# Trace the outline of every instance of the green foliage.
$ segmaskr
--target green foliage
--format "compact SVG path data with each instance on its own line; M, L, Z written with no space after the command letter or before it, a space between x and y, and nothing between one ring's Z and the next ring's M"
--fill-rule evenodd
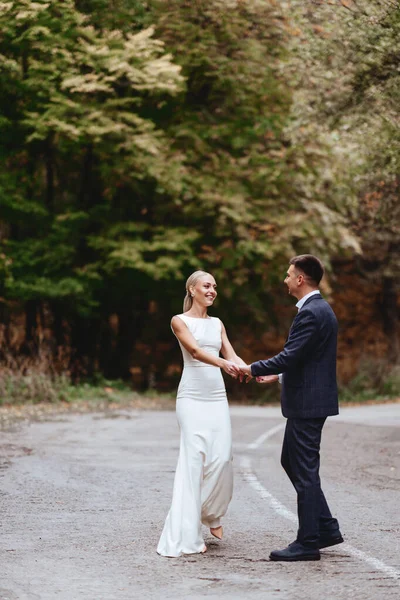
M328 261L333 254L359 249L355 237L348 231L342 199L325 186L326 177L322 176L330 159L328 147L317 146L311 136L298 135L292 123L292 89L281 73L287 57L287 21L278 4L271 2L248 2L244 3L213 1L182 2L176 1L154 3L161 12L156 31L181 66L186 80L186 92L167 127L176 148L183 154L186 171L185 190L173 217L201 234L195 252L201 266L212 271L217 278L229 312L234 316L235 321L253 319L265 321L272 285L284 272L289 257L296 253L314 251Z
M334 2L203 0L115 0L112 11L106 0L46 1L18 0L0 3L0 293L3 303L0 318L7 322L7 310L17 305L31 311L25 326L28 339L40 313L42 324L57 333L57 345L66 341L75 348L77 360L91 356L91 374L114 363L114 372L128 376L132 362L141 361L154 370L152 349L169 335L170 314L180 310L184 279L195 269L204 268L216 275L228 325L263 323L266 328L274 320L273 297L291 255L304 252L317 253L328 265L337 257L364 253L363 264L382 279L395 276L399 261L399 173L398 95L399 13L383 1Z
M120 269L130 269L140 271L150 278L156 281L164 279L183 278L184 274L181 268L186 268L190 265L195 269L197 262L193 254L193 244L200 237L196 231L188 230L183 227L177 228L151 227L143 223L141 227L131 224L117 223L104 233L104 237L96 237L91 240L91 246L104 253L104 262L103 267L105 271L111 274Z
M4 160L0 171L1 217L7 225L1 239L4 254L8 256L8 271L3 280L9 298L22 300L37 299L75 300L77 311L86 314L89 308L98 306L97 295L101 276L87 239L108 223L113 212L113 203L121 188L127 185L138 194L146 181L153 189L175 189L176 161L169 151L167 139L152 119L140 113L148 101L162 103L169 95L178 93L183 83L179 66L173 64L161 41L154 38L152 28L125 34L116 30L95 28L88 17L77 11L73 1L48 3L19 0L0 4L0 59L3 67L0 77L0 99L3 117L0 123L2 138L0 153Z
M97 28L102 29L117 30L123 32L131 32L138 31L153 24L151 5L153 3L145 0L113 0L111 9L109 0L76 0L75 4L80 11L88 15Z
M400 3L389 0L338 0L334 2L316 2L312 13L307 3L295 0L290 3L296 28L292 46L294 51L291 67L296 83L294 103L297 120L304 127L315 132L319 139L326 139L332 150L331 178L342 197L347 199L346 222L361 244L356 258L357 271L367 281L379 286L382 291L380 310L390 358L395 364L400 356L397 298L399 287L398 271L400 266L400 205L399 198L400 134L398 113L400 82L398 59L400 51Z
M340 203L317 183L329 157L309 139L297 138L290 129L292 92L280 73L287 54L286 20L275 3L203 1L191 2L118 2L112 14L103 0L79 2L80 13L72 1L47 3L20 0L2 4L0 13L1 90L4 170L0 171L1 215L11 228L3 237L3 250L11 262L3 282L10 300L59 301L78 315L99 315L122 306L131 283L148 301L159 296L167 279L171 296L190 271L202 266L215 272L224 295L242 318L265 319L265 304L271 279L279 276L290 254L313 249L328 260L331 254L356 245L347 230ZM110 285L119 287L108 301Z
M400 143L398 108L400 99L400 76L398 68L398 58L400 50L400 12L398 3L384 0L352 0L327 3L317 2L312 15L305 3L295 0L291 5L297 28L294 42L295 54L293 65L297 75L296 111L300 121L328 139L332 147L337 149L333 172L343 194L354 200L349 206L348 223L361 242L362 257L359 261L365 275L374 277L374 281L396 276L400 263L400 247L398 243L400 231L399 192Z
M384 360L374 359L370 357L361 361L356 376L345 386L340 391L340 400L344 402L359 402L368 401L379 399L388 399L399 398L400 394L400 369L398 365L394 365Z
M66 374L52 375L42 372L34 366L28 372L22 373L14 369L6 372L2 368L0 383L0 405L17 406L23 404L49 403L54 404L60 403L91 402L94 408L99 408L99 404L107 405L112 402L124 402L128 403L133 394L125 383L103 381L97 384L81 383L75 386Z
M34 372L22 376L14 372L3 374L0 384L0 405L8 405L28 403L46 402L51 403L67 400L71 391L71 385L68 381L65 376L61 375L53 379L46 375L38 373Z

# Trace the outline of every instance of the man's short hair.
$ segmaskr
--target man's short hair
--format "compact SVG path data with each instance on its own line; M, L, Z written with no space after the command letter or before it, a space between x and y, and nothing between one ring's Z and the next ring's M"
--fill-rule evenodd
M324 268L322 262L316 256L309 254L305 254L296 256L290 259L289 264L294 266L298 270L302 271L311 282L318 286L324 274Z

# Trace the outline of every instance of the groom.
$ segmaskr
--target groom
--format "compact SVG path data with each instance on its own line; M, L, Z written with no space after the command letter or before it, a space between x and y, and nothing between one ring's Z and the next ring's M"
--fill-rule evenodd
M276 561L306 561L320 559L320 549L339 544L343 541L338 522L332 515L321 488L319 473L321 432L327 416L338 414L338 397L336 377L337 320L332 309L320 294L318 287L324 273L321 261L315 256L306 254L294 257L290 261L285 281L289 294L297 299L298 312L292 324L283 351L268 360L262 360L240 368L242 375L255 376L260 383L268 383L280 379L282 384L281 396L282 412L287 421L282 450L281 463L296 490L299 526L296 540L283 550L276 550L270 553L270 559Z

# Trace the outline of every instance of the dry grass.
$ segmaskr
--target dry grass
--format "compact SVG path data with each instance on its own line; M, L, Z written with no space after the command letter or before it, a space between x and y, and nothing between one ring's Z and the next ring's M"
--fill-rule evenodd
M50 354L40 350L36 356L29 356L22 354L3 353L0 365L0 404L16 404L30 402L47 402L52 403L68 399L68 393L72 385L70 374L66 367L67 359L60 355L55 359Z

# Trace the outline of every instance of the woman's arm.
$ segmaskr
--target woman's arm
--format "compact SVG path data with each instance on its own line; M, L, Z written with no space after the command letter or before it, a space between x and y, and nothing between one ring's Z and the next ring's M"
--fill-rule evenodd
M193 358L200 361L223 369L227 373L232 376L237 376L237 368L233 361L227 360L223 358L215 356L199 347L195 339L182 319L177 316L174 316L171 321L171 326L176 336L183 346L190 354Z
M224 357L226 359L233 362L238 365L245 366L246 364L235 352L228 338L224 324L223 324L221 320L221 328L222 326L221 334L222 340L221 353Z

